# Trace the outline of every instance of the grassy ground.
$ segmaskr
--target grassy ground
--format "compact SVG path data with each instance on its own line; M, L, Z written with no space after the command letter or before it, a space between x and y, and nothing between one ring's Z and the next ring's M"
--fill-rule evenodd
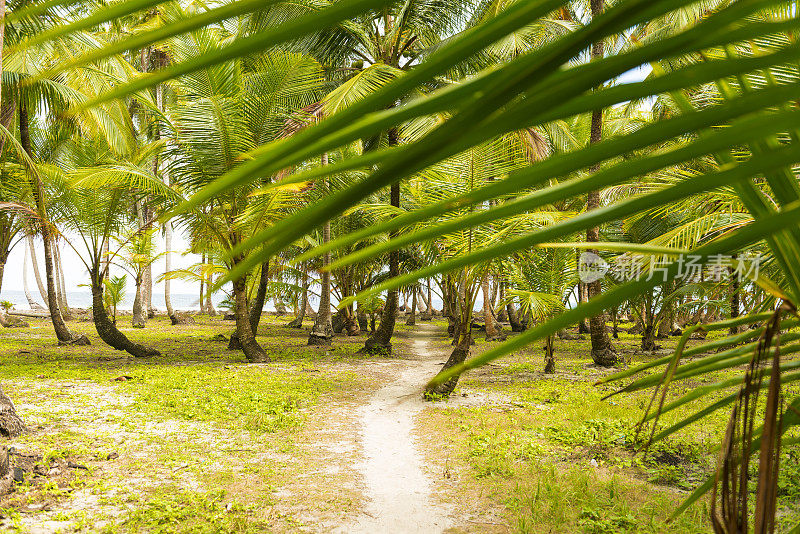
M25 481L0 504L0 529L38 532L288 532L303 531L330 532L362 511L366 497L353 465L360 461L357 409L404 364L415 329L398 322L395 359L366 359L356 354L365 337L337 337L332 349L306 347L307 331L283 328L289 318L264 317L258 339L275 362L263 365L246 364L240 352L227 351L225 337L233 325L218 318L201 317L196 325L173 327L163 319L151 320L145 330L122 329L135 340L159 348L163 357L135 361L101 343L91 323L71 322L69 327L92 338L92 347L56 347L49 324L34 319L30 329L0 331L1 382L31 430L13 442L15 462L27 469ZM441 502L453 508L458 532L708 532L705 505L700 503L668 525L665 520L695 484L709 474L725 417L717 416L678 434L643 457L634 453L643 441L634 428L648 398L646 393L600 399L612 390L592 385L604 372L590 365L588 339L557 342L557 374L545 377L540 346L530 348L463 377L453 401L433 404L418 418L417 437ZM800 513L800 451L787 448L780 498L785 526ZM450 349L443 322L435 322L442 333L427 348L445 360ZM617 345L634 363L650 357L633 352L639 339L624 334ZM473 355L489 348L478 336ZM674 347L675 339L663 341L665 348Z
M11 497L0 504L5 527L46 531L85 529L104 532L262 532L268 530L292 531L310 522L337 524L360 503L361 496L347 469L335 468L357 449L342 451L332 429L347 422L348 406L374 388L375 372L367 377L352 365L363 338L340 338L331 349L306 348L307 331L282 328L287 318L265 317L258 337L275 362L268 365L250 365L219 336L230 333L232 324L217 318L201 318L195 326L172 327L165 319L152 320L144 331L120 327L134 340L160 348L163 357L137 361L104 345L95 334L91 323L70 322L71 329L91 336L92 347L55 347L51 329L45 321L33 321L30 329L4 330L0 339L0 361L3 371L2 385L32 430L13 442L17 460L37 467Z
M647 437L637 433L637 424L650 397L650 391L602 399L615 389L593 384L607 372L591 364L589 339L557 341L557 374L544 376L542 344L530 347L463 377L455 394L505 396L506 402L499 406L443 408L427 411L423 425L430 459L444 475L451 498L460 502L463 513L475 508L494 509L494 516L475 517L473 531L556 532L614 533L619 532L709 532L707 503L703 501L668 523L669 516L694 488L713 472L717 448L727 421L727 413L715 414L651 447L646 455L638 454ZM783 531L800 521L800 449L796 446L784 450L780 494ZM635 364L654 358L638 352L639 337L623 334L615 342L617 349ZM663 423L676 422L690 412L680 409L663 417ZM674 387L670 399L702 384L695 382ZM480 354L495 344L485 344L479 332L472 355ZM678 338L658 340L664 350L674 349ZM443 335L437 345L444 355L450 348L449 339ZM718 373L707 381L724 379L730 374ZM785 389L796 395L800 392L794 384Z

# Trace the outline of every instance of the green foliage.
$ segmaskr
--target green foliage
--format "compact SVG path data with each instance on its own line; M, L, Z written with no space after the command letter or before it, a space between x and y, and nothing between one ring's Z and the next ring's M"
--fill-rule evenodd
M587 534L613 534L619 532L625 532L634 530L637 526L636 518L630 514L621 515L608 514L601 510L585 509L580 513L578 524Z
M262 532L266 525L247 517L248 510L242 506L231 501L224 490L214 490L203 493L182 491L178 488L163 488L157 493L136 503L136 507L122 517L117 525L101 530L106 533L125 532L139 532L144 531L161 534L189 533L194 534L219 533L224 534L255 533Z
M143 383L131 386L137 392L141 407L145 412L158 414L163 417L174 417L190 421L213 421L226 426L243 428L262 433L268 433L298 426L303 420L302 411L315 402L319 394L331 387L329 381L302 373L277 373L269 370L245 371L224 370L217 368L204 369L192 368L172 368L169 373L161 373L154 376L146 374L142 377Z
M116 322L117 306L121 304L125 297L125 292L127 281L127 276L121 275L103 279L104 292L103 295L104 302L112 317L113 322Z

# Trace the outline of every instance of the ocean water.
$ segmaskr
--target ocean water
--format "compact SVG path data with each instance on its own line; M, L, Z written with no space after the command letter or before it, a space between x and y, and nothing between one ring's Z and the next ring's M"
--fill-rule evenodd
M173 293L170 298L174 309L185 311L199 310L199 294L190 294ZM92 297L88 289L67 292L67 299L69 307L82 308L87 308L91 306ZM0 293L0 301L9 301L15 304L15 309L22 310L29 309L28 302L23 291L9 290L4 287ZM166 310L163 293L154 293L153 298L153 304L157 309ZM118 309L131 310L134 296L132 292L123 301ZM219 307L219 303L224 299L224 295L220 294L211 297L215 307ZM41 305L45 305L34 286L33 298ZM271 310L271 303L267 303L265 309Z

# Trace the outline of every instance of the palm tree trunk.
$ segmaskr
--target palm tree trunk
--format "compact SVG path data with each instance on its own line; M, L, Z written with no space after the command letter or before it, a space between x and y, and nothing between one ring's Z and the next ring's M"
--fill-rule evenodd
M206 296L206 312L211 316L216 316L217 313L213 305L211 296L211 292L207 289ZM211 288L213 281L213 274L208 274L207 288Z
M455 320L454 341L455 346L450 356L441 369L439 375L454 366L462 363L469 357L472 341L471 329L472 317L471 305L461 310L454 319ZM447 397L453 392L460 377L456 376L434 387L426 387L424 395L426 399L435 400L440 397Z
M250 305L248 315L251 331L255 337L258 328L266 299L269 277L269 261L262 263L260 274L259 284L257 288L257 292L255 297ZM242 347L239 339L238 330L232 334L228 349L234 350Z
M416 285L412 290L412 303L411 312L408 317L406 321L406 325L416 325L417 297L417 290Z
M739 280L736 274L730 271L730 315L731 320L740 317L740 305ZM739 333L739 327L734 326L729 328L729 334L733 335ZM734 261L738 256L734 255L733 257Z
M521 332L525 330L525 325L521 321L517 310L513 303L509 302L506 306L508 317L512 332Z
M12 402L4 393L0 387L0 437L7 438L14 438L20 435L25 428L24 424L17 414L14 406ZM0 474L1 479L3 474Z
M498 312L497 318L498 322L508 322L508 315L506 307L502 306L499 313ZM499 283L499 293L498 297L501 304L505 299L505 288L506 282L504 281Z
M64 272L60 251L57 241L54 245L55 264L57 269L58 277L57 279L58 285L57 289L59 298L59 305L62 311L63 317L67 320L72 319L72 313L68 305Z
M288 324L286 326L290 328L303 328L303 320L306 316L306 309L308 309L308 274L304 263L301 276L303 280L302 285L303 289L300 295L300 299L299 308L297 312L297 316Z
M381 316L381 321L376 331L366 340L365 345L359 352L364 353L390 355L392 351L391 339L393 335L396 320L398 304L398 289L387 290L387 296ZM400 274L399 263L400 255L399 250L392 250L389 255L389 273L391 278L396 278ZM390 204L395 208L400 208L400 186L398 182L390 186ZM399 141L398 134L395 129L391 129L388 136L390 146L396 146ZM389 234L390 239L396 236L395 231Z
M318 312L308 340L308 345L330 345L333 335L333 328L330 308L331 282L330 273L327 268L331 261L331 254L327 251L323 256L323 267L321 275L320 302ZM330 221L326 221L323 227L323 244L330 242ZM321 157L321 165L325 167L328 163L328 153L323 153Z
M367 332L369 328L369 319L367 314L362 307L361 303L358 303L356 312L359 328L361 332Z
M578 301L579 305L587 302L588 298L588 288L586 284L582 282L578 282ZM581 334L585 334L590 332L589 326L586 320L584 319L579 322L578 327L578 332Z
M233 282L233 289L235 302L236 338L243 352L248 360L253 363L266 363L270 361L264 350L257 342L250 322L248 302L247 301L247 280L245 275Z
M302 324L305 317L308 304L308 278L304 266L302 274L302 291L300 297L299 307L297 315L291 322L287 324L287 327L292 328L302 328Z
M24 246L25 253L23 265L23 289L29 306L31 310L45 309L35 301L31 294L29 289L28 278L29 249L29 248L26 242L25 248Z
M143 292L142 281L143 277L141 274L136 277L135 284L135 294L132 311L132 328L145 328L146 316L143 304Z
M592 351L592 358L597 365L606 366L612 366L618 362L618 357L606 331L605 314L591 317L589 322ZM595 110L592 114L591 122L590 145L602 141L603 117L603 110ZM589 191L587 201L587 212L600 207L600 196L599 191ZM588 300L597 297L602 293L601 281L597 280L587 284ZM602 40L593 43L591 55L593 60L601 59L604 54L604 44ZM604 0L591 0L591 10L593 19L597 17L604 11ZM587 229L587 243L599 242L599 226ZM590 251L597 253L594 249Z
M486 341L503 341L506 337L502 333L496 321L492 312L492 303L488 272L485 273L481 282L483 297L483 312L485 324Z
M199 310L200 314L206 314L207 310L206 309L204 297L205 283L205 277L202 273L202 267L205 263L205 253L202 253L201 258L201 271L199 293Z
M331 345L333 334L330 297L331 294L330 273L326 268L330 263L332 257L328 251L323 256L323 272L321 273L320 294L320 301L316 317L315 322L309 335L308 344L317 346L320 345ZM330 223L328 220L323 227L323 243L328 243L330 240ZM323 154L323 165L327 164L327 154Z
M32 268L34 273L34 277L41 297L46 304L48 301L47 291L42 280L38 266L38 260L35 249L35 246L32 235L27 235L27 244L31 257Z
M109 317L105 305L103 297L103 290L102 275L100 271L101 267L98 265L93 267L92 278L92 310L93 318L96 330L100 338L106 343L113 348L120 351L125 351L136 357L142 358L147 357L160 356L160 352L129 340L116 326Z
M143 306L148 318L154 318L156 309L153 307L152 300L153 279L152 274L152 264L148 263L143 272Z
M428 319L422 319L425 320L432 320L434 314L434 310L432 302L432 296L431 281L429 277L427 280L427 315Z
M44 188L38 173L32 172L32 187L36 207L41 224L41 233L44 245L46 279L47 283L47 301L53 326L59 343L89 345L89 340L84 336L76 336L72 334L66 325L61 314L56 298L53 263L51 252L51 236L44 198ZM28 155L33 158L32 146L30 142L28 109L26 103L21 103L19 109L21 145Z
M555 373L554 345L554 336L546 336L544 349L545 355L544 354L545 363L544 374L551 374Z
M172 240L172 225L169 221L165 223L165 245L166 249L165 256L165 272L168 273L172 270L171 258ZM164 280L164 290L165 302L167 313L171 320L176 316L171 301L171 281L168 275Z

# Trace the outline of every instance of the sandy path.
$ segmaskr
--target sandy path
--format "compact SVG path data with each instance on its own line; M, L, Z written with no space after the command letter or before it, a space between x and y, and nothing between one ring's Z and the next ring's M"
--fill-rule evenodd
M364 481L369 502L363 515L352 525L342 531L350 533L441 533L452 524L447 508L435 502L432 496L433 484L423 469L423 458L413 438L415 416L426 407L421 397L421 387L440 367L441 357L429 353L426 331L433 333L436 328L423 323L414 334L413 349L420 359L406 362L396 381L380 389L359 412L364 460L358 467Z

